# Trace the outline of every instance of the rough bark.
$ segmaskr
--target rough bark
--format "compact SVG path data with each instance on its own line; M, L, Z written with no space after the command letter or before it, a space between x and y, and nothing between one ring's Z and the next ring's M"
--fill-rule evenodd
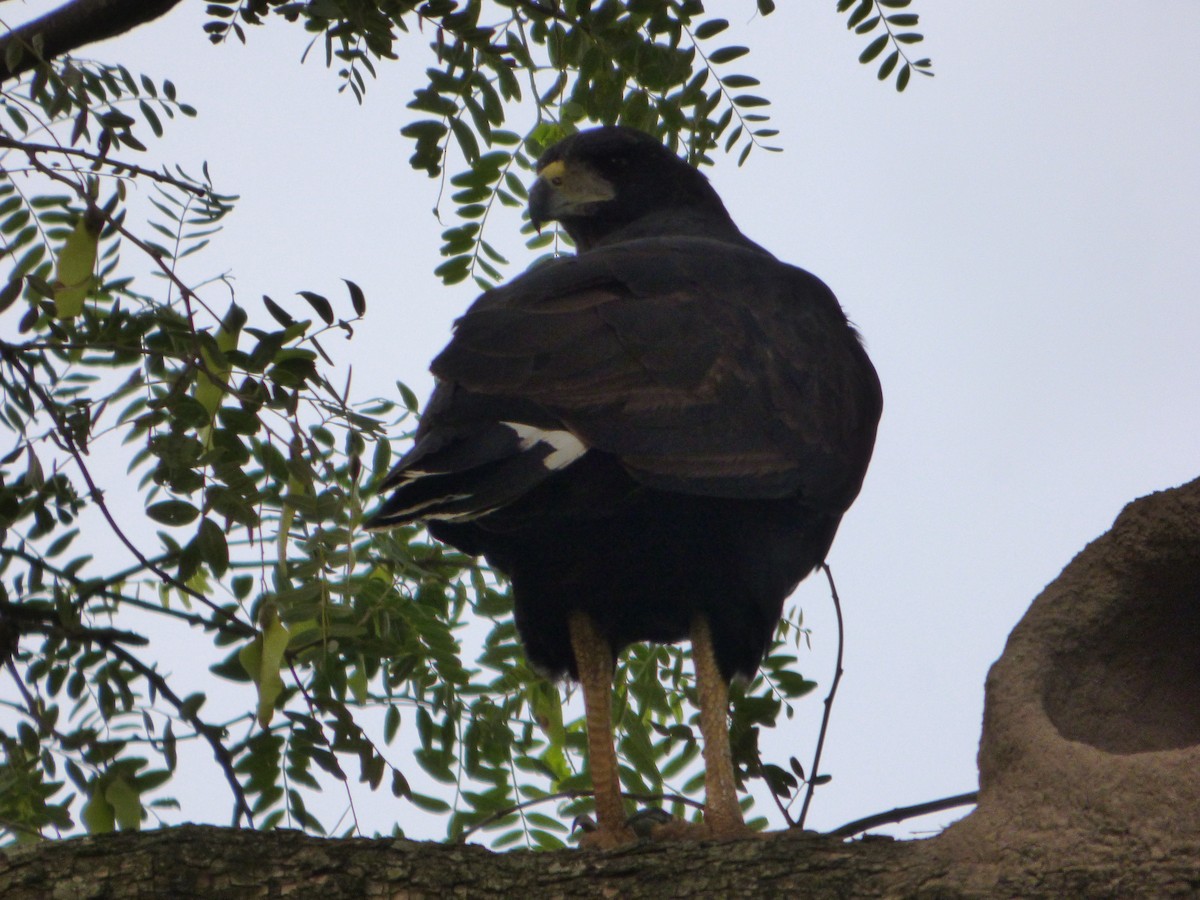
M625 850L493 853L483 848L383 839L325 840L293 832L258 832L198 826L43 843L0 851L0 896L10 900L118 900L169 897L244 898L407 898L510 896L668 898L672 897L939 898L1163 898L1200 896L1200 485L1198 481L1130 503L1110 532L1089 545L1036 600L989 676L980 758L981 786L977 811L935 838L908 843L873 837L849 843L830 837L791 833L728 842L643 844Z
M1052 860L999 872L977 864L953 864L927 852L937 841L899 842L875 837L849 844L829 838L792 834L723 843L646 845L607 853L584 851L493 853L483 848L385 839L328 840L288 831L268 833L204 826L185 826L161 831L115 834L12 849L0 856L0 895L9 900L145 900L170 897L241 898L319 897L323 900L420 900L446 897L631 898L715 897L875 898L1080 897L1095 898L1194 897L1200 889L1200 847L1153 856L1131 851L1115 839L1086 857Z
M160 17L178 4L181 0L71 0L62 6L31 22L17 28L0 38L0 83L13 78L34 67L40 61L33 48L39 47L41 60L48 60L86 45L113 37ZM14 45L21 48L19 55L9 58Z

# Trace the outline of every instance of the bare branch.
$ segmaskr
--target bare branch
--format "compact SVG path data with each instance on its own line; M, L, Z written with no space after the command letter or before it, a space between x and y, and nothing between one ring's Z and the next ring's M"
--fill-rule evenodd
M236 826L244 819L253 827L253 814L241 784L238 780L232 755L221 739L222 728L205 723L172 689L164 677L155 669L149 666L117 644L108 643L105 648L152 684L155 690L174 707L181 718L210 745L215 759L230 786L235 802L232 825Z
M828 833L835 837L850 837L878 826L895 823L915 817L975 803L978 799L978 792L974 791L906 807L901 807L852 821Z
M31 143L0 136L0 149L9 149L22 151L29 155L40 153L55 154L77 157L86 160L95 166L105 166L111 168L117 176L126 172L136 176L142 176L187 192L199 197L205 197L211 194L209 190L199 185L130 163L106 157L77 148L58 145Z
M839 596L833 578L832 572L828 564L823 562L821 567L825 574L830 587L836 617L838 640L834 674L829 691L824 701L824 709L815 751L800 814L795 827L803 829L815 788L820 782L820 762L827 733L833 704L843 673L844 625Z
M32 373L6 345L0 342L0 352L5 362L16 370L32 393L39 399L54 422L56 430L63 444L74 460L88 488L89 496L108 524L112 532L135 558L143 569L151 572L166 584L202 603L220 618L235 628L242 624L238 618L202 593L182 582L148 559L123 530L104 500L103 492L93 478L84 458L84 453L76 443L62 417L58 406L35 379Z

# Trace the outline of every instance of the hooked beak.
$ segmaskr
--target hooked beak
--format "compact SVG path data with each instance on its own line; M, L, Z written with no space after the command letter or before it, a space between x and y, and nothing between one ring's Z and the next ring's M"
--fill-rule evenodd
M539 233L544 225L554 219L554 204L555 190L547 181L539 177L533 185L529 193L528 212L532 223Z
M570 170L562 160L555 160L542 168L530 190L528 209L531 221L539 231L543 225L554 220L560 221L565 217L579 217L591 215L598 204L614 199L616 192L614 186L586 166L574 165Z

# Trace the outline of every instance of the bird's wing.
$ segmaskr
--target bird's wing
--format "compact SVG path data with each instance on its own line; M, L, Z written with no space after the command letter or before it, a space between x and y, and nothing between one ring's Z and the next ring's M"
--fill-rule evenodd
M445 410L427 412L427 438L444 429L443 438L474 416L465 407L485 410L494 403L490 423L523 421L550 434L572 434L582 446L614 455L643 484L674 491L732 497L777 497L800 493L816 503L848 504L858 489L872 448L881 400L874 371L832 293L819 280L764 253L726 243L694 238L664 238L632 241L552 263L482 296L457 323L453 340L432 364L434 374L463 398L464 411L447 400Z

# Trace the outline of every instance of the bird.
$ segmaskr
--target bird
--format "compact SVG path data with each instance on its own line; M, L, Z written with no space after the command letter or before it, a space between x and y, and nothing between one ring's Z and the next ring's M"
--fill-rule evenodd
M826 558L841 519L862 488L883 407L880 382L859 335L830 289L814 275L781 261L741 233L706 176L648 133L611 124L579 131L550 146L537 160L527 210L537 229L556 221L577 248L482 294L455 323L452 339L430 365L436 382L409 449L378 486L384 502L364 524L371 532L419 523L436 539L484 560L511 583L514 618L529 663L550 678L576 680L582 687L595 812L594 847L617 847L634 840L625 812L612 734L612 694L615 660L633 642L692 643L705 776L702 837L733 838L746 834L728 740L728 688L732 678L752 678L770 644L787 596Z

